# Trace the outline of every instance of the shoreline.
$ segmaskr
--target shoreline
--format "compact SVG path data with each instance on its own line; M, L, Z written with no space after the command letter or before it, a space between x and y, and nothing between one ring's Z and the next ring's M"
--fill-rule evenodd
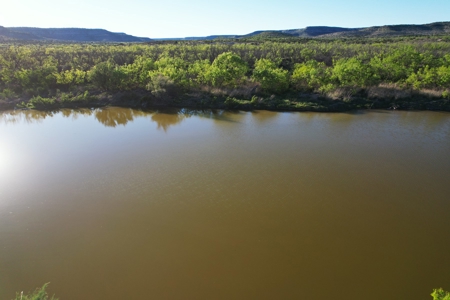
M140 91L130 91L132 92L98 93L80 100L76 96L69 101L56 98L20 98L5 100L0 100L0 111L23 109L21 110L32 109L48 111L66 108L99 108L111 106L115 106L138 109L179 108L204 109L235 109L247 111L258 110L281 111L343 112L347 111L372 109L431 111L450 111L450 99L440 98L417 97L398 99L370 99L366 97L353 97L349 99L330 99L317 94L312 94L288 95L284 97L277 96L261 97L253 96L251 100L224 96L216 96L208 94L192 95L186 94L178 97L161 99Z

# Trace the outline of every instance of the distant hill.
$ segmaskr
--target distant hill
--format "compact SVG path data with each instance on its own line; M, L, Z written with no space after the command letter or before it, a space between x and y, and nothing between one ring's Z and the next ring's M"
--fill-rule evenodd
M420 25L395 25L377 26L361 28L351 28L320 26L311 26L299 29L279 30L263 30L257 31L244 35L214 35L202 37L171 38L169 39L154 39L157 40L207 40L232 38L235 39L253 39L276 38L290 38L294 37L315 38L323 38L328 37L332 38L349 37L387 37L404 36L427 35L441 35L450 34L450 22L437 22L435 23Z
M44 28L22 27L0 27L0 41L23 40L34 41L32 40L41 41L56 41L89 42L147 42L152 40L149 38L141 37L137 37L123 33L116 33L101 29L68 28Z
M357 30L344 31L327 34L324 36L339 37L386 37L403 36L426 35L441 35L450 34L450 22L438 22L434 23L421 25L395 25L377 26L357 29Z
M450 22L437 22L423 25L395 25L377 26L361 28L351 28L320 26L311 26L299 29L279 30L263 30L257 31L244 35L213 35L201 37L167 38L152 39L144 37L137 37L122 33L116 33L101 29L67 28L43 28L21 27L4 27L0 26L0 42L5 41L25 40L28 41L51 41L86 42L142 42L180 40L204 40L227 39L248 39L287 38L294 38L298 37L309 38L329 38L362 37L387 37L410 36L439 35L443 35L450 34Z
M186 41L205 40L223 39L232 38L239 38L243 35L210 35L212 36L193 37L173 38L155 38L151 40L160 41L169 41L173 40L180 41L184 40Z
M356 28L329 27L327 26L311 26L302 29L282 30L280 32L287 34L300 37L316 37L330 34L339 33L346 32L344 33L349 33L354 32L360 30Z
M14 31L9 29L2 26L0 26L0 41L20 40L39 40L40 38L36 36L26 33Z
M239 37L242 38L253 38L257 39L274 38L287 38L292 37L292 35L281 31L256 31L246 35Z
M297 29L273 31L257 31L248 35L241 36L240 38L256 37L270 33L272 34L276 32L293 37L310 37L308 38L332 37L336 38L343 37L389 37L425 35L441 35L450 34L450 22L438 22L434 23L421 25L395 25L377 26L361 28L346 28L338 27L316 26L307 27L302 29Z

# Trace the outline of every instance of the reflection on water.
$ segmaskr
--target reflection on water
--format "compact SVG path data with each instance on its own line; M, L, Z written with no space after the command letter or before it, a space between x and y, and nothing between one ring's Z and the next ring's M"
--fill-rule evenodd
M125 126L128 122L132 122L135 117L141 117L145 115L142 111L130 109L130 108L119 109L109 108L103 108L101 109L97 109L94 113L96 118L99 122L107 127L115 127L119 125Z
M107 127L111 127L124 126L132 122L137 118L145 118L157 123L157 128L166 132L170 127L180 123L185 119L194 116L216 120L227 121L233 122L234 121L224 115L231 113L224 110L202 110L180 109L165 109L154 111L145 111L128 108L112 107L88 109L64 109L57 111L21 110L17 110L0 112L0 123L6 124L25 123L39 123L44 119L53 117L56 114L60 114L66 118L70 118L74 120L81 116L89 116L94 115L97 121ZM263 119L270 115L277 115L271 112L261 112L257 114Z
M189 113L189 112L175 111L171 113L156 113L151 116L151 120L157 123L157 128L163 130L167 133L168 128L181 122L186 118L190 117L192 114Z
M12 111L0 112L0 122L6 124L12 124L25 122L28 123L38 123L48 117L52 117L55 112L49 111L27 110L14 110ZM70 111L70 115L74 112Z
M99 109L62 110L53 112L29 111L12 111L0 113L0 299L11 299L16 291L29 290L50 281L50 292L65 300L90 299L353 299L426 299L433 288L442 287L449 290L450 250L450 184L450 114L429 112L366 111L345 113L290 113L179 109L147 111L111 107Z
M279 113L271 111L252 111L251 114L252 114L252 118L258 122L263 123L271 120L274 119L279 116Z
M33 123L39 123L46 119L59 114L66 118L70 118L74 120L81 116L87 117L93 115L97 121L107 127L125 126L133 121L137 118L145 118L157 123L157 128L166 132L170 127L180 123L187 118L194 116L215 121L240 122L246 115L250 114L253 120L258 123L263 123L273 121L280 116L280 112L266 111L253 111L247 114L236 111L218 110L211 110L181 109L171 108L159 110L149 111L138 110L129 108L111 107L88 109L64 109L56 111L22 110L15 110L0 112L0 124ZM347 123L349 124L355 121L355 116L362 115L368 119L377 119L390 118L393 116L387 111L375 110L373 111L359 111L343 113L320 114L307 112L301 113L295 113L304 120L315 121L338 122L342 125ZM418 125L428 127L430 131L440 126L448 121L449 114L445 112L433 112L433 118L421 118ZM419 112L403 112L396 116L400 124L407 126L410 122L410 117L421 113Z

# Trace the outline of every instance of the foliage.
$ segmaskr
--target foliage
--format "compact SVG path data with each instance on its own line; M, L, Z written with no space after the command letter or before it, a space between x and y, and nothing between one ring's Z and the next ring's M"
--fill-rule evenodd
M173 57L163 56L155 62L155 70L149 72L149 78L157 77L162 75L163 77L167 78L181 86L189 86L188 71L189 66L188 62L179 57Z
M252 76L253 80L259 82L262 88L270 92L281 93L285 92L289 86L289 75L288 71L277 67L275 63L270 60L266 59L261 59L256 61Z
M302 90L315 90L327 84L329 80L329 75L328 75L325 63L314 60L308 60L306 63L296 64L291 78L293 86L297 89Z
M442 94L442 98L450 99L450 92L447 90L445 90Z
M217 56L208 70L206 76L207 81L211 83L213 86L220 87L234 87L238 86L240 82L244 81L244 77L248 70L247 64L242 60L240 56L231 52L226 52Z
M131 90L139 88L145 88L149 80L150 76L150 72L155 69L155 63L152 59L138 55L135 59L133 63L124 65L120 67L121 71L125 75L122 82L124 89Z
M346 58L340 59L334 62L331 79L337 82L341 86L357 86L364 87L370 85L373 81L373 73L367 65L363 63L360 58L355 57L350 58Z
M147 88L156 98L164 100L168 100L172 97L175 97L178 91L178 89L173 80L172 81L169 77L162 75L164 74L158 74L154 76L153 75L151 80L147 86Z
M20 293L16 293L16 296L14 300L59 300L53 296L50 299L46 291L47 286L48 288L48 282L41 287L42 288L37 288L35 291L28 294Z
M60 103L91 101L94 95L123 92L152 94L146 96L166 100L176 95L208 93L212 96L253 98L251 96L264 97L268 93L276 95L294 94L298 91L316 92L333 99L353 98L356 92L361 94L390 89L397 94L399 89L407 94L411 91L422 92L430 90L446 98L450 89L450 38L444 36L439 42L433 37L343 39L308 39L304 38L288 39L272 36L268 37L261 36L257 39L172 42L157 42L142 44L22 44L0 46L0 100L19 99L29 106L43 107ZM245 95L236 92L246 90ZM83 96L85 91L89 91L87 97Z
M81 85L85 83L87 72L81 70L75 69L70 69L72 70L67 70L56 73L54 75L56 79L56 83L62 86L71 87L69 86L76 85Z
M16 95L15 94L11 89L5 88L4 90L0 92L0 99L5 99L12 98Z
M434 289L432 294L431 295L433 298L433 300L450 300L450 292L445 291L441 288L437 289Z
M91 82L97 87L102 90L110 91L111 90L120 90L123 86L123 82L126 76L124 70L111 61L107 61L105 62L101 62L94 66L88 73L88 77Z

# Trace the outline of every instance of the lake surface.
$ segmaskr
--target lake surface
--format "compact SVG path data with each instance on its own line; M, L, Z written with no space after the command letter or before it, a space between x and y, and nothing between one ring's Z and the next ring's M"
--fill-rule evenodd
M196 111L145 112L121 108L91 110L64 110L56 112L20 111L0 113L0 299L12 299L17 291L29 291L50 281L49 292L63 300L94 299L280 299L429 299L433 288L450 289L450 113L378 111L347 113L303 113Z

